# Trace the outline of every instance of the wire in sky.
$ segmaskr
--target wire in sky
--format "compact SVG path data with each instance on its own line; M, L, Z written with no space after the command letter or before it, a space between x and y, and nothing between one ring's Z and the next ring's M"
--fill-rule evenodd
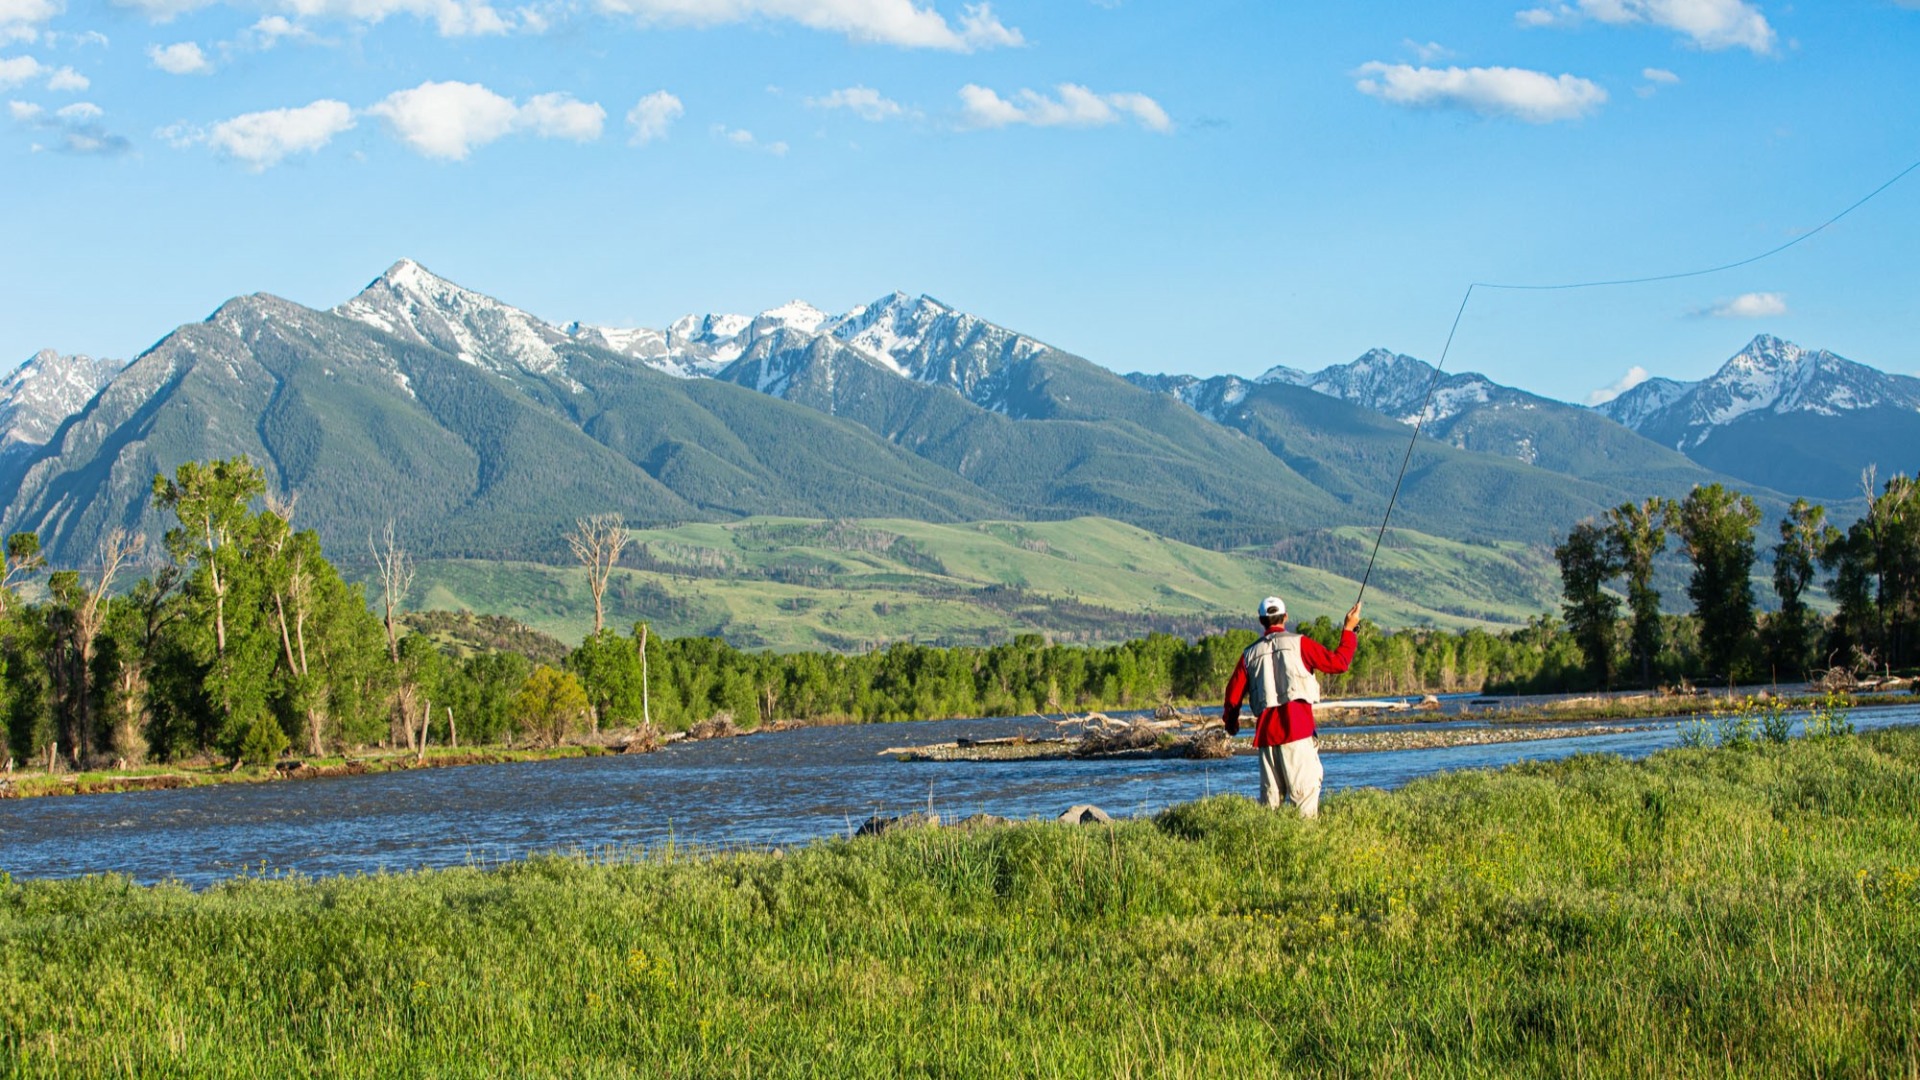
M1457 310L1419 412L1364 574L1356 603L1363 598L1420 432L1427 416L1464 314L1476 290L1491 289L1514 291L1559 291L1655 283L1710 275L1745 267L1779 255L1828 229L1920 169L1920 159L1916 161L1815 228L1761 253L1732 262L1699 269L1645 276L1551 284L1532 284L1477 282L1469 284Z

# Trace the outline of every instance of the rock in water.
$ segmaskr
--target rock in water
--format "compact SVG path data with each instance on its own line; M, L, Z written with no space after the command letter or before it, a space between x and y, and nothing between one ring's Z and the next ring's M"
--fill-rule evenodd
M899 830L937 827L940 822L938 816L917 812L895 817L886 817L876 814L861 825L854 835L857 837L882 835Z
M1112 824L1112 819L1108 814L1096 806L1089 804L1075 804L1059 817L1059 821L1072 824Z

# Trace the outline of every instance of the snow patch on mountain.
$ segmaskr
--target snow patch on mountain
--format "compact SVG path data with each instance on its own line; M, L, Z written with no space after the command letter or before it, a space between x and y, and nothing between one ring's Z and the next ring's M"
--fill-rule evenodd
M77 355L63 355L47 348L41 350L0 381L0 454L22 453L44 445L67 418L82 409L125 365L124 361Z
M403 339L451 353L466 363L507 374L517 371L541 375L564 375L564 360L555 347L568 339L564 331L526 312L438 277L414 261L402 258L358 295L335 309L333 313L385 331Z

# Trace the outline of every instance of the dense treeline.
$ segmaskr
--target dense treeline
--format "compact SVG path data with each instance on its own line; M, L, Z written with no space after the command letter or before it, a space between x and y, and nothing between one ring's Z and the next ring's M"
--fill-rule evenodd
M1778 610L1758 614L1752 581L1761 513L1752 498L1716 484L1699 486L1681 501L1655 498L1614 508L1602 520L1577 524L1555 551L1561 568L1566 624L1580 655L1580 681L1595 686L1702 678L1733 681L1759 678L1796 679L1837 666L1857 672L1906 668L1920 660L1920 483L1898 474L1876 490L1871 470L1863 479L1868 512L1844 531L1828 521L1825 509L1801 498L1777 524L1777 541L1772 548L1772 582ZM1680 619L1661 615L1661 595L1651 584L1672 538L1686 564L1691 617ZM1821 571L1836 613L1824 619L1810 607L1806 597ZM1629 616L1621 620L1618 590L1625 593Z
M294 506L267 499L261 470L240 459L187 466L154 481L154 501L177 521L165 538L165 561L150 576L116 592L116 576L142 554L138 537L113 533L94 568L47 573L44 601L23 603L18 585L46 568L34 534L9 536L0 568L0 712L11 757L57 767L204 757L267 763L290 748L314 756L366 747L560 741L611 727L677 731L724 715L741 728L786 721L882 721L1215 702L1252 629L1188 638L1156 633L1118 646L1067 646L1030 634L993 647L938 647L905 643L859 654L746 652L712 637L665 639L637 623L627 635L603 626L572 651L507 621L397 611L411 577L405 554L391 543L372 552L381 569L379 611L324 558L314 532L293 530ZM1566 622L1544 617L1514 631L1384 631L1365 623L1353 671L1328 682L1336 695L1557 688L1704 677L1796 676L1839 655L1855 666L1912 664L1920 600L1920 496L1913 481L1897 476L1873 499L1868 515L1843 533L1818 506L1798 502L1780 524L1773 569L1780 610L1758 618L1750 585L1758 511L1746 496L1708 485L1679 502L1648 499L1574 528L1560 547ZM1673 536L1691 565L1691 616L1663 615L1653 581ZM590 580L603 584L626 534L611 517L581 522L598 527ZM1823 569L1839 612L1823 620L1806 605L1807 590ZM1299 629L1331 645L1337 632L1324 615ZM1629 618L1621 620L1617 581L1626 595Z

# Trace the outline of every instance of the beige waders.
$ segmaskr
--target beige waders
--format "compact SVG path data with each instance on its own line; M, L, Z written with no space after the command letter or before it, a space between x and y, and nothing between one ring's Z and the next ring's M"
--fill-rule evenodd
M1275 746L1267 746L1259 749L1261 777L1261 800L1268 808L1279 809L1289 799L1297 806L1302 817L1316 818L1324 770L1317 751L1317 739L1310 737Z

